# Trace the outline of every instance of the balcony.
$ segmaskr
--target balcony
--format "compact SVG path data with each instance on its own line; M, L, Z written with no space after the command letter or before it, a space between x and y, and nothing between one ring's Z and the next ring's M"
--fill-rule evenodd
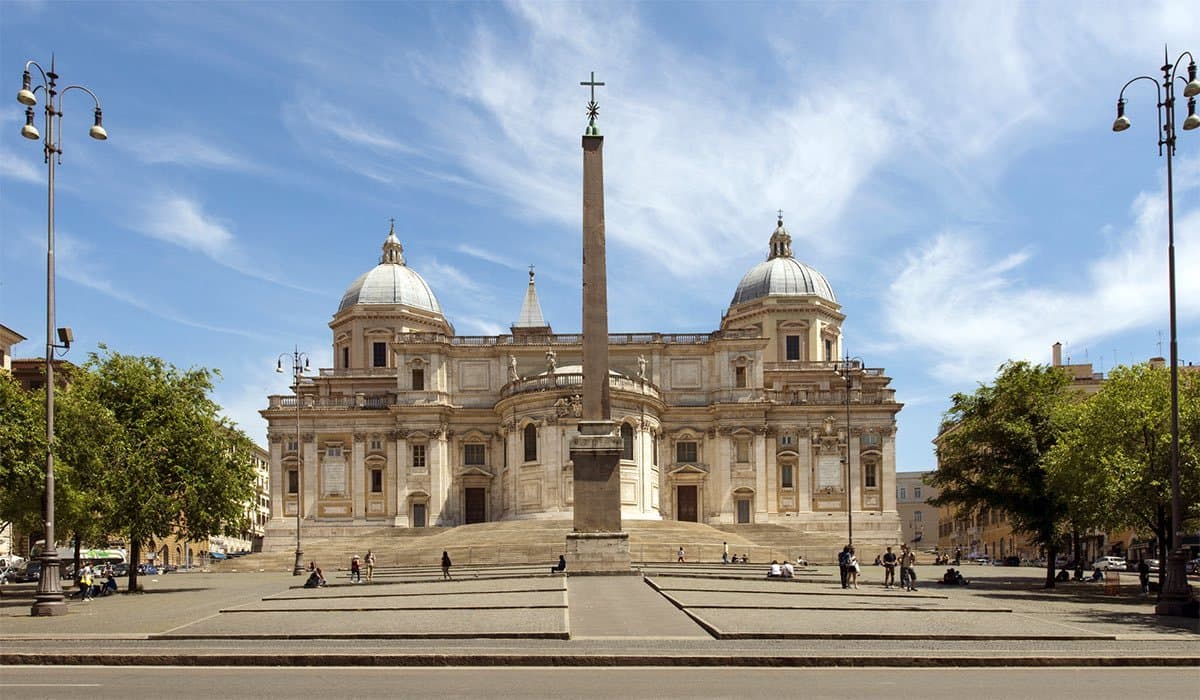
M395 378L398 372L397 368L381 367L370 367L366 368L322 368L318 371L321 377L349 378L374 378L378 377L389 378Z
M510 335L486 336L449 336L439 333L401 333L396 336L397 342L405 344L442 344L473 347L524 345L553 346L577 346L582 344L582 334L556 334L526 337L516 340ZM709 333L679 334L649 333L609 334L609 345L642 345L655 344L678 345L700 345L722 339L751 339L759 337L758 331L750 330L732 330Z
M583 387L583 375L580 373L566 374L544 375L517 380L506 385L501 390L501 398L525 393L567 389L581 394ZM610 376L609 383L610 389L649 396L658 399L662 398L659 391L653 384L646 381L615 376Z

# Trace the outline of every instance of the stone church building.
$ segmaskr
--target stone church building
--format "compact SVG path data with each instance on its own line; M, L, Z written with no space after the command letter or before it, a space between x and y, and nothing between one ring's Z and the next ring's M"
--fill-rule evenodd
M402 245L392 230L383 243L380 263L349 284L330 323L335 366L303 379L295 395L272 395L263 414L269 425L272 533L280 543L293 536L298 508L310 533L447 526L510 519L571 519L572 471L568 448L581 412L581 335L555 334L541 312L532 271L519 317L508 335L457 336L428 283L405 262ZM669 519L713 524L774 523L808 531L845 532L848 498L857 542L894 543L899 535L895 477L895 416L901 408L883 370L851 363L849 397L841 363L843 313L831 286L822 274L793 257L790 237L781 219L769 240L769 257L745 273L716 332L695 334L651 333L609 334L612 415L622 436L621 497L623 519Z

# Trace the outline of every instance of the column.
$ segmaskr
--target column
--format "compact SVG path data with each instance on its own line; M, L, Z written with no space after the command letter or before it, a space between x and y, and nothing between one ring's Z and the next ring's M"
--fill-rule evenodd
M882 492L881 509L885 512L897 512L896 490L895 440L891 431L885 431L881 439L882 445L882 455L880 467L880 483Z
M772 436L768 435L756 435L756 443L762 444L762 451L765 455L766 461L766 495L764 513L778 513L779 509L778 494L778 475L777 452L774 448ZM795 475L793 475L793 483L795 483Z
M797 436L796 447L798 453L796 481L797 487L797 512L812 512L813 488L812 470L814 466L810 433L806 429L802 434Z
M769 470L765 440L761 439L762 436L755 435L751 438L755 464L756 477L755 482L755 522L766 522L769 502L773 502L774 496L770 487L775 481Z
M303 443L303 466L301 476L301 494L303 498L303 517L307 519L317 518L318 480L318 442L316 434L311 433L300 436Z
M410 526L410 515L408 507L408 495L410 490L408 486L409 460L409 451L404 433L397 432L395 441L389 441L389 464L394 467L395 482L389 496L394 508L394 526L405 527Z
M361 433L353 433L351 455L348 466L351 472L350 487L352 506L352 515L355 520L362 520L365 516L366 485L365 480L365 436Z
M270 463L269 486L271 521L281 521L285 519L283 503L288 480L283 476L282 462L283 448L283 439L277 436L270 436Z

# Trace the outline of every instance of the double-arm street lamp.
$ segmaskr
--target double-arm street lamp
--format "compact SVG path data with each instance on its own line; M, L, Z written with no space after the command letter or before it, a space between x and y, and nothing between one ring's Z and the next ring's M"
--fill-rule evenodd
M841 360L834 362L834 373L845 381L845 390L844 394L846 411L845 462L846 485L845 485L848 534L847 543L852 546L853 542L852 493L851 486L851 450L850 446L851 428L851 393L853 381L853 371L862 367L862 358L852 358L847 355Z
M309 370L309 360L306 354L299 351L297 346L292 353L282 353L277 360L276 373L284 373L283 361L287 359L291 362L296 408L296 458L297 462L296 495L296 545L293 575L302 575L305 571L302 560L303 556L301 541L302 495L300 480L303 468L302 456L301 425L301 400L299 392L301 379L304 373ZM286 499L287 487L282 494Z
M1179 460L1178 358L1176 322L1176 299L1173 212L1173 158L1176 146L1175 113L1175 82L1184 82L1183 96L1187 98L1188 113L1182 125L1183 130L1189 131L1200 127L1200 117L1196 113L1196 96L1200 94L1200 82L1197 78L1197 65L1191 53L1185 50L1172 63L1165 48L1161 86L1155 77L1141 76L1131 79L1122 87L1117 104L1117 116L1112 126L1114 132L1130 129L1131 121L1125 114L1124 90L1136 81L1147 80L1156 85L1160 133L1158 143L1160 157L1165 152L1167 168L1169 323L1170 353L1171 438L1170 451L1171 495L1171 526L1164 584L1156 609L1159 615L1196 615L1197 603L1186 580ZM1187 79L1178 73L1185 56L1188 60Z
M21 131L22 136L31 140L41 140L48 169L47 260L47 322L45 367L46 395L45 424L46 436L44 511L44 547L40 558L42 564L38 586L31 612L35 616L63 615L67 610L60 581L60 566L54 532L54 395L55 387L53 358L56 349L69 347L73 335L69 328L56 329L60 343L55 343L55 260L54 256L55 230L55 168L61 161L62 150L59 129L62 117L61 102L66 93L76 90L87 93L94 101L94 124L88 133L96 140L107 140L107 134L102 125L102 113L98 97L88 88L76 84L58 90L54 61L52 57L50 71L45 71L36 61L30 60L26 64L17 100L25 106L26 122ZM44 135L36 128L34 108L37 104L39 91L44 101ZM30 68L36 69L41 81L34 86Z

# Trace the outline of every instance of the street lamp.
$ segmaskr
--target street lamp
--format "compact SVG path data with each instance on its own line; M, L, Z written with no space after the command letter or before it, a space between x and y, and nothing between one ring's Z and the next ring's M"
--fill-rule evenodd
M302 560L303 556L301 541L302 493L300 485L300 477L303 468L302 455L302 446L300 430L301 410L301 401L299 393L300 383L304 372L309 371L309 361L307 355L299 351L297 346L291 354L282 353L277 360L276 373L284 373L284 367L282 363L285 358L289 359L294 380L293 387L295 395L296 409L296 448L297 470L296 506L296 545L293 575L302 575L305 571Z
M848 544L853 546L853 525L850 482L851 472L851 453L850 448L851 416L850 407L853 378L852 370L863 367L861 358L852 358L847 355L842 360L834 362L834 373L845 381L846 431L845 443L846 447L845 457L846 489L846 506L848 530Z
M1184 50L1172 64L1165 47L1161 86L1155 77L1141 76L1129 80L1121 89L1117 105L1117 116L1112 125L1113 132L1126 131L1132 124L1124 112L1125 100L1123 96L1125 89L1134 82L1148 80L1156 85L1160 134L1158 142L1160 157L1165 151L1167 167L1169 325L1170 345L1171 444L1170 449L1171 493L1171 527L1164 585L1156 609L1158 615L1189 615L1195 617L1199 605L1186 581L1179 461L1178 355L1176 321L1175 265L1173 219L1173 161L1176 145L1174 88L1176 79L1184 83L1183 95L1188 99L1188 114L1181 127L1188 132L1200 127L1200 117L1196 113L1196 96L1200 94L1200 82L1197 78L1197 65L1191 53ZM1188 60L1188 76L1186 80L1177 72L1185 56Z
M40 558L42 565L38 586L31 612L32 616L47 616L65 614L67 610L59 578L60 566L54 533L54 395L55 387L53 357L56 349L69 348L72 338L70 329L57 329L60 344L55 344L55 262L54 253L55 231L55 168L61 161L62 148L59 132L62 116L61 105L63 96L74 89L87 93L94 101L94 123L88 133L96 140L107 140L107 134L102 124L102 113L98 97L88 88L73 84L58 91L54 57L49 71L44 71L36 61L31 60L26 63L17 100L26 107L25 113L26 121L20 133L29 140L42 140L45 161L48 167L47 250L47 322L45 367L46 383L46 444L44 508L44 547ZM44 138L34 123L34 107L37 103L39 90L44 95ZM32 85L31 67L36 69L41 79L39 84Z

